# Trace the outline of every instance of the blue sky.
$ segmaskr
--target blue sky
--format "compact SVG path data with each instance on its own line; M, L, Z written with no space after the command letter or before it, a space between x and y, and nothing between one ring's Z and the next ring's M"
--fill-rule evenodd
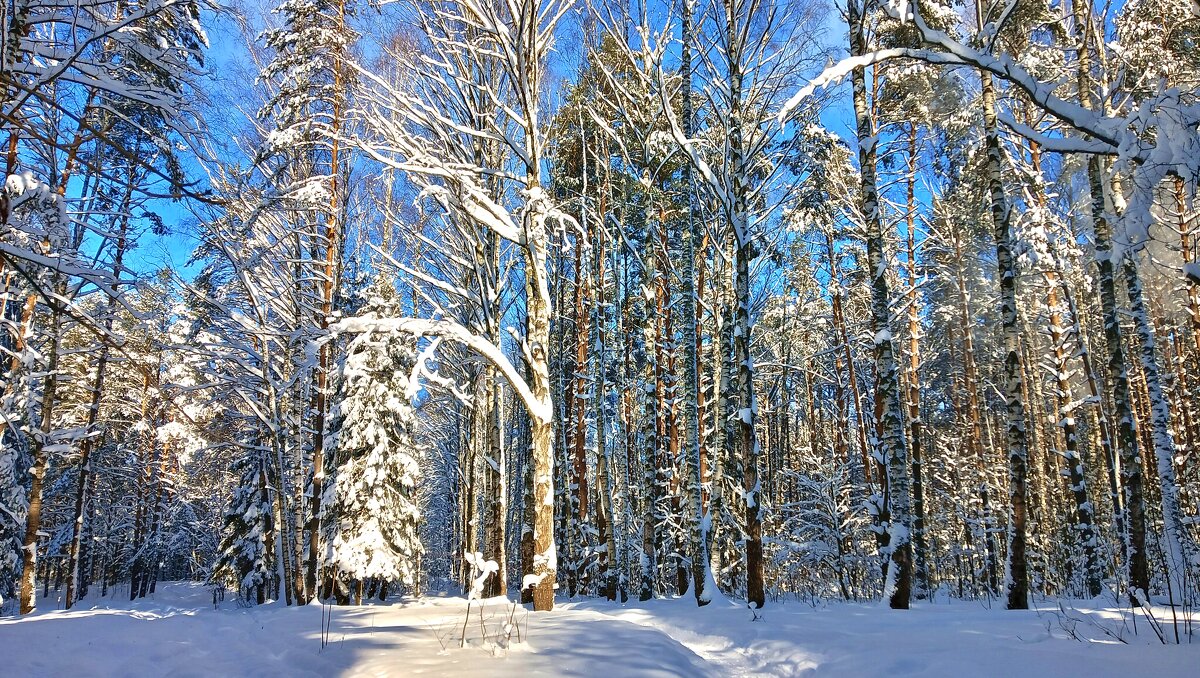
M256 70L250 57L241 31L228 11L208 11L204 19L211 46L206 55L206 74L201 81L201 88L211 101L205 112L209 119L202 121L214 137L229 134L223 131L236 126L241 114L237 107L253 107L251 91ZM149 272L169 266L188 279L198 271L196 266L187 267L187 262L196 244L196 217L193 210L204 209L187 201L155 199L147 206L162 217L170 232L164 236L156 236L147 232L128 257L129 266L137 271ZM579 23L569 20L561 29L552 73L561 81L570 81L578 71L582 55ZM821 113L822 124L845 137L853 132L847 97L839 96ZM845 30L840 15L831 7L824 18L825 39L840 45ZM268 17L273 0L249 0L245 4L248 12L259 17ZM204 169L194 155L184 157L190 180L204 182ZM216 138L218 146L228 139ZM368 7L359 12L375 12Z

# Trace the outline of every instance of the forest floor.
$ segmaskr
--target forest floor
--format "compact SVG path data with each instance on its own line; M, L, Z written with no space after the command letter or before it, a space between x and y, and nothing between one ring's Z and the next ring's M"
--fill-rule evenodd
M52 594L32 616L0 619L0 673L7 677L96 676L590 676L617 678L648 676L1000 676L1020 678L1082 676L1197 676L1200 665L1200 634L1181 645L1162 645L1142 615L1132 621L1127 611L1093 602L1048 602L1031 611L1012 612L977 602L918 603L908 612L890 611L876 603L811 605L800 602L767 606L756 619L744 606L724 599L698 611L691 598L621 604L592 600L562 603L550 614L532 614L501 599L473 602L463 641L466 600L453 597L427 597L419 601L332 608L327 645L322 647L322 606L241 606L229 599L214 608L209 590L196 584L166 583L150 598L130 603L120 590L108 599L88 598L71 611L56 610ZM512 642L499 639L511 617ZM1169 610L1157 608L1156 616L1169 619Z

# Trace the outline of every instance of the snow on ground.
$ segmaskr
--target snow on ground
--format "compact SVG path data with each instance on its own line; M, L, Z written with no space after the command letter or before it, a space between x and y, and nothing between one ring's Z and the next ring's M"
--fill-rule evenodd
M604 678L689 676L1056 676L1196 676L1200 665L1200 643L1163 647L1139 617L1137 636L1117 609L1045 606L1034 612L1011 612L970 602L922 604L907 612L891 611L874 604L769 605L756 622L743 606L724 600L698 611L690 598L625 605L593 600L562 604L551 614L530 614L519 608L513 617L524 641L502 648L481 639L484 633L494 641L512 609L501 599L486 601L482 623L474 610L467 624L467 648L459 649L467 601L458 597L334 609L328 646L321 648L321 606L289 607L277 603L248 609L229 599L214 610L209 590L195 584L161 584L154 598L131 603L118 599L88 599L71 611L41 611L25 618L0 618L0 671L8 677L41 676L600 676Z

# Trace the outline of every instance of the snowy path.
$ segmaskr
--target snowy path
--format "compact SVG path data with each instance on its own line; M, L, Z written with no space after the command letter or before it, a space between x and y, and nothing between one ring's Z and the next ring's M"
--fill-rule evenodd
M1056 676L1195 676L1200 665L1200 644L1163 648L1145 629L1127 645L1112 641L1091 622L1081 622L1076 635L1096 642L1071 640L1057 616L1044 612L1006 612L968 603L925 605L901 614L870 605L839 604L817 609L801 604L768 607L759 622L740 606L723 600L699 612L690 600L665 600L623 607L600 601L569 602L550 615L517 613L526 640L505 650L480 647L480 619L474 612L467 626L468 648L458 649L465 607L463 599L435 598L406 604L335 608L330 646L320 649L320 606L239 608L232 600L213 610L207 591L194 585L168 584L153 599L135 603L89 600L76 610L40 612L25 619L0 618L0 664L6 677L43 676L597 676L601 678L690 676ZM509 608L499 599L485 606L484 625L494 632L503 622ZM1080 619L1099 619L1116 611L1071 612Z

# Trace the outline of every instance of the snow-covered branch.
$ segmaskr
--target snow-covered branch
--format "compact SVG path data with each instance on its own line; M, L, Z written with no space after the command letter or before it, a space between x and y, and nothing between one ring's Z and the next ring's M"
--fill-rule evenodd
M438 337L456 342L472 350L499 370L521 398L531 417L543 422L550 421L554 412L535 396L519 371L496 344L471 331L459 323L443 319L354 317L343 319L330 325L330 330L333 334L356 333L375 331L398 331L418 336Z

